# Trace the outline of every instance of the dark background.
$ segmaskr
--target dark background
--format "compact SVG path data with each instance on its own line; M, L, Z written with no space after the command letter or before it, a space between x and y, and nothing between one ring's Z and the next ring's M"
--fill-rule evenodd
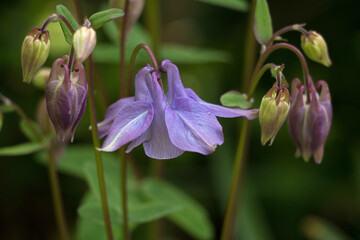
M262 232L256 236L264 236L268 239L318 239L310 236L313 231L318 231L315 221L326 222L352 239L360 239L360 169L359 108L360 26L360 16L355 1L326 0L310 1L288 1L268 0L275 30L294 23L306 23L309 30L316 30L325 37L333 64L330 69L309 60L308 64L314 80L326 79L330 88L334 113L332 128L325 147L325 154L321 166L311 160L307 163L294 157L295 147L290 138L285 123L271 147L262 147L260 143L260 132L258 120L252 122L245 178L240 221L235 224L238 239L258 239L251 232ZM206 4L193 0L161 0L162 42L173 42L228 51L232 58L230 62L187 65L179 65L185 86L193 88L205 101L219 103L219 98L224 92L242 87L241 80L245 31L248 14ZM18 157L0 157L0 239L57 239L47 169L35 162L33 155ZM220 119L224 129L225 142L213 155L205 156L189 152L176 159L166 161L164 177L191 195L207 208L219 236L230 180L230 176L238 138L238 119ZM57 4L63 4L73 10L73 4L69 2L34 0L30 1L19 0L3 2L0 11L1 36L0 41L0 91L22 107L27 114L34 119L38 101L44 92L22 82L20 55L22 41L30 29L39 24L54 11ZM72 230L75 224L78 204L87 187L86 183L78 179L64 174L59 174L69 226ZM13 145L26 141L18 127L19 118L15 113L5 114L4 125L0 133L0 147ZM284 73L288 80L302 74L297 58L291 53L279 51L267 59L277 64L286 64ZM86 131L89 123L86 114L80 124L74 144L90 142L90 132ZM256 92L254 107L258 107L261 98L272 85L270 74L266 74ZM82 10L90 14L96 11L106 2L94 1L81 1ZM100 66L104 79L117 79L118 69L116 64L108 66ZM65 52L54 36L52 42L54 48L46 64L51 67L52 61ZM140 146L135 153L145 173L149 163L149 159L142 159L143 152ZM172 226L168 226L174 239L192 239ZM285 35L289 42L299 46L300 38L298 33L293 32ZM258 222L255 230L249 227L249 222ZM116 101L116 92L111 94L111 102ZM252 211L251 215L243 216L247 210ZM99 119L103 117L103 108L99 113ZM139 21L145 24L143 16Z

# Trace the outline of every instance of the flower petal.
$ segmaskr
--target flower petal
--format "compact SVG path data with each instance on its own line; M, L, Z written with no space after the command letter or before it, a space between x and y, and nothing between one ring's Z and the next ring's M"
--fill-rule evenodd
M202 100L192 89L188 88L185 89L187 96L201 104L207 108L210 112L219 117L227 118L240 117L244 117L250 120L257 118L259 115L259 110L257 109L252 109L246 110L238 108L230 108L217 105L208 103Z
M134 102L134 97L127 97L129 98L124 98L119 100L111 105L109 107L105 115L105 117L103 121L99 123L98 124L99 138L102 138L107 135L114 120L117 116L125 107Z
M182 84L178 68L169 60L164 60L161 65L161 70L167 73L168 83L168 85L167 102L171 103L176 97L186 97L186 93L183 84Z
M151 123L153 119L154 113L152 104L144 101L139 101L131 104L125 107L120 111L118 115L114 121L109 131L108 135L103 144L102 148L97 150L111 152L116 150L127 143L137 138L147 130Z
M134 82L135 86L135 101L146 101L151 102L151 96L148 87L147 82L151 81L152 76L151 72L155 71L154 70L153 68L148 65L143 68L136 74Z
M221 145L224 140L221 126L214 115L204 106L192 99L187 97L183 98L176 98L170 106L165 109L165 119L170 138L173 144L179 148L186 151L198 152L202 154L210 154L215 150L217 145Z

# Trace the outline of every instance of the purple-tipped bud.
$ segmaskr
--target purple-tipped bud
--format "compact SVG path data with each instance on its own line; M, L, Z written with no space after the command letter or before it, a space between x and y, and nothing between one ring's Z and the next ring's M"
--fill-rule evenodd
M90 27L86 26L82 26L74 33L73 40L73 46L78 60L81 62L88 58L88 57L92 52L96 44L96 33L94 29Z
M76 63L73 67L73 72L70 72L66 63L67 55L62 58L58 59L54 62L46 88L46 100L47 110L51 121L56 131L59 141L63 142L67 140L69 133L71 136L71 140L73 140L75 130L84 112L86 105L87 93L88 89L85 70L82 64Z
M328 53L327 45L323 37L318 33L314 31L310 31L308 36L301 35L301 46L308 58L309 58L314 61L322 64L327 67L328 67L332 64Z
M320 96L317 92L311 81L310 80L309 92L310 98L308 103L304 93L305 88L301 83L299 79L294 79L291 88L291 108L289 114L289 128L290 134L294 141L297 147L296 157L302 156L307 162L313 154L316 163L321 163L323 157L324 145L330 130L332 118L332 109L330 93L327 83L324 81L319 81L316 85L317 89L321 87L321 91Z
M23 77L23 82L30 83L32 79L35 74L41 67L44 64L48 57L50 49L50 45L49 34L47 31L41 32L39 28L33 28L25 38L23 42L21 56L22 67Z
M270 145L272 144L278 132L285 121L287 117L290 107L290 98L289 93L286 87L284 86L280 89L276 86L271 88L263 98L260 106L259 113L259 118L261 129L261 142L263 146L270 140Z

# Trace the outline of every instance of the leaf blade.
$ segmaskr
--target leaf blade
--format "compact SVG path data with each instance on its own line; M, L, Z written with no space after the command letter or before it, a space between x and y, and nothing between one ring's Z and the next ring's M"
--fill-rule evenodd
M254 33L257 40L260 44L264 45L269 41L273 34L272 24L271 17L267 1L265 0L257 0L256 3L254 21Z
M91 22L93 28L96 30L98 29L106 23L117 18L119 18L123 16L124 15L124 11L120 9L115 8L111 8L103 11L98 12L94 14L89 17L89 21Z
M45 148L45 145L42 143L34 142L30 142L28 143L24 143L12 146L11 146L0 148L0 156L17 156L30 154L41 150Z
M56 12L59 14L64 16L70 24L75 31L76 31L79 26L79 25L69 10L63 5L57 5L56 8ZM71 46L72 42L72 35L73 35L65 23L61 20L60 23L62 30L64 34L65 39Z

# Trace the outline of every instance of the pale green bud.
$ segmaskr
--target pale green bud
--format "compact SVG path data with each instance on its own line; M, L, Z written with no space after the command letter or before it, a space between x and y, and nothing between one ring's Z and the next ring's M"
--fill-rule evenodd
M329 56L328 52L327 45L323 37L318 33L314 31L309 31L309 35L308 36L302 35L301 38L301 46L307 57L314 61L322 64L327 67L329 67L332 63Z
M282 87L279 91L279 87L272 87L268 92L263 98L260 106L259 113L259 118L261 129L261 142L263 146L270 140L270 145L272 144L276 135L286 119L290 108L289 93L286 87Z
M33 85L40 89L45 89L47 81L50 75L51 70L52 69L48 67L44 67L37 71L37 72L33 78L33 82L32 80Z
M91 54L96 44L96 33L94 29L90 27L86 26L82 26L74 33L73 40L73 45L78 61L81 63Z
M35 74L41 67L44 64L48 57L50 49L50 42L48 32L41 33L37 29L33 29L25 38L23 42L22 48L21 57L23 76L23 82L30 83ZM44 39L41 38L44 33L45 35ZM33 35L37 32L36 36Z

